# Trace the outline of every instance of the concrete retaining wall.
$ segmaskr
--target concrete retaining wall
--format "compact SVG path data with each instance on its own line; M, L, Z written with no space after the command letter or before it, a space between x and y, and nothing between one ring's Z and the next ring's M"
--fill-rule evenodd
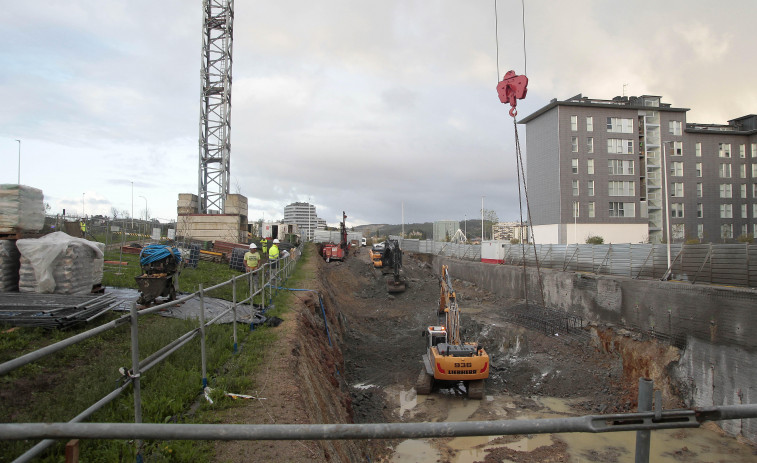
M683 398L689 406L703 407L757 402L757 291L749 289L695 285L684 283L602 276L542 269L545 304L598 323L621 325L667 338L683 349L682 358L671 371L688 396ZM485 289L503 297L524 298L523 268L507 265L493 265L434 256L433 267L438 274L442 264L448 265L452 277L472 282ZM753 442L757 442L757 419L724 421L721 425L725 431L735 435L742 435ZM536 269L526 268L528 300L541 302Z

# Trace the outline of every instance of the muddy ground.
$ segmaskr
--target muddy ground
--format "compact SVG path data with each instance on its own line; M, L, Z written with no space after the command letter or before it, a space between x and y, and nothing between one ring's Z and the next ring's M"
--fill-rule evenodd
M635 387L639 374L654 376L646 362L654 363L654 350L643 360L623 363L624 355L607 345L619 345L616 339L594 328L594 343L533 331L507 322L507 311L523 302L496 297L465 281L452 280L462 314L463 339L482 343L493 360L484 400L469 400L460 389L437 389L429 396L418 396L414 389L426 343L422 333L428 324L435 324L440 282L423 256L405 255L403 272L407 282L407 291L393 295L386 292L385 276L371 266L366 247L343 262L326 262L316 257L305 262L306 271L314 276L306 285L322 293L325 309L322 313L315 293L298 293L281 327L282 339L263 362L265 366L254 380L261 387L251 393L265 400L251 401L249 406L232 409L218 421L250 423L327 423L424 422L562 417L636 410ZM246 462L252 456L261 461L476 462L633 462L633 433L577 434L395 440L290 442L286 441L217 443L216 461ZM652 461L754 461L754 449L729 441L726 447L720 434L702 430L657 431L658 449ZM666 408L680 405L675 397L666 397ZM325 314L333 344L329 344L323 319ZM454 264L449 271L454 279Z

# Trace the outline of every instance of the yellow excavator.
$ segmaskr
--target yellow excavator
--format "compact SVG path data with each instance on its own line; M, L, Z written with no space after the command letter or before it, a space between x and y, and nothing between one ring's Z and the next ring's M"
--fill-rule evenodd
M447 265L442 265L439 306L437 310L437 316L444 319L444 325L428 326L423 334L428 337L427 353L423 355L423 367L416 383L416 390L418 394L430 394L435 384L463 383L469 398L481 400L484 395L484 380L489 377L490 359L483 347L476 342L463 342L460 336L460 313Z

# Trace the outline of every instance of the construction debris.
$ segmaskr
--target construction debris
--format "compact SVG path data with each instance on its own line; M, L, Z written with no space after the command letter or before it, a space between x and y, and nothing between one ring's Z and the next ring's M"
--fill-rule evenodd
M0 323L12 326L30 326L51 329L64 329L76 327L89 322L121 304L113 294L99 296L23 293L0 293Z

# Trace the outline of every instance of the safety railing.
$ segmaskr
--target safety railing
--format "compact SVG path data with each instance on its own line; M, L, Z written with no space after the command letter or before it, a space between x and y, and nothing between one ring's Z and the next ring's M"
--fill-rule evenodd
M4 375L16 369L60 351L68 347L129 323L131 327L131 347L132 367L127 371L121 371L123 378L122 384L110 393L69 421L66 425L71 426L86 419L116 398L131 385L134 393L135 424L141 424L141 396L140 377L199 335L201 349L202 388L207 387L207 358L205 348L205 328L215 323L228 314L232 312L233 352L237 353L238 345L237 322L237 306L249 303L253 307L253 300L257 297L264 313L271 304L274 296L282 288L282 284L291 277L301 254L301 248L292 250L288 257L268 262L252 272L236 276L224 282L205 288L201 284L198 291L175 300L140 310L133 304L129 313L110 322L0 364L0 375ZM142 360L139 357L138 318L184 303L195 298L200 299L199 326L184 334ZM209 321L205 321L205 299L208 292L228 286L232 285L232 298L231 305ZM54 438L46 438L17 458L14 462L25 462L30 461L55 442ZM241 280L247 280L249 290L244 299L237 301L237 282ZM0 439L11 439L11 435L0 431ZM17 423L16 425L25 426L30 424ZM137 441L137 449L142 444Z

